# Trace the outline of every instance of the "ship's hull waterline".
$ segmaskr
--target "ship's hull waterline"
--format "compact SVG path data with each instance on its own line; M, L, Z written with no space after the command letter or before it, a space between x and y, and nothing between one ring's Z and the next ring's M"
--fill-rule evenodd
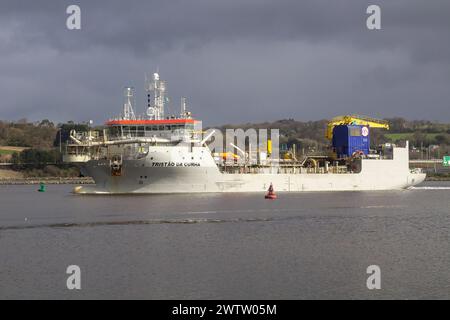
M94 186L81 186L76 188L75 192L81 194L123 194L140 193L145 194L178 193L239 192L265 192L272 182L276 191L291 192L303 192L308 191L312 192L327 191L365 191L405 189L423 182L426 174L411 174L396 178L374 179L372 175L356 174L306 174L302 175L284 174L260 174L256 175L246 174L222 174L222 179L211 180L207 183L198 181L176 183L165 178L166 173L150 171L146 173L154 182L148 182L139 185L134 179L113 177L103 182L98 183ZM195 176L189 174L182 174L187 178ZM373 181L368 182L369 178Z

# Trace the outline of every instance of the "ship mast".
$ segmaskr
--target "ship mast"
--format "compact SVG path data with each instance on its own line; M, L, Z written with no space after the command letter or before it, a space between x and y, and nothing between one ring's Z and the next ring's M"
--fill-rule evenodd
M167 99L166 96L166 81L160 80L160 77L158 73L154 73L151 81L147 80L146 87L148 101L147 110L147 115L153 120L159 120L164 119L164 105ZM151 97L153 93L153 102L152 104Z
M181 100L181 108L180 117L184 119L188 119L192 118L191 116L191 112L189 111L187 111L187 99L184 97L182 97Z
M126 120L136 120L136 118L132 105L133 92L133 88L129 87L126 87L125 90L125 94L126 102L124 103L123 110L123 119Z
M187 98L183 97L181 99L181 110L180 115L183 119L185 117L187 109L186 107L187 105L186 99Z

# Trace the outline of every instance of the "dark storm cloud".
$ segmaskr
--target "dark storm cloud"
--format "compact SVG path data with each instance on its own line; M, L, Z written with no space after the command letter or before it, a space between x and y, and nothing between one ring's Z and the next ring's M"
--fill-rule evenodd
M2 97L0 118L15 119L25 117L32 119L49 118L60 121L94 119L98 122L120 111L123 86L135 85L139 112L144 111L143 72L150 72L159 67L162 75L169 83L173 113L178 110L179 95L189 96L193 111L210 124L267 120L280 118L315 119L351 112L364 113L375 116L438 119L442 121L450 121L450 40L450 1L393 0L387 1L305 1L255 0L215 1L211 0L169 1L55 1L21 1L3 0L0 5L0 88ZM368 31L365 26L366 9L369 4L379 4L382 9L382 31ZM78 4L82 11L82 30L70 31L65 28L65 8L71 4Z

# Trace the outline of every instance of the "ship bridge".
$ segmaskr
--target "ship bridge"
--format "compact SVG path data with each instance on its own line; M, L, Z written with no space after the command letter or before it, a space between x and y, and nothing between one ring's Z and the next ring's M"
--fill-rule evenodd
M107 132L109 139L118 139L140 137L155 137L166 138L172 140L186 140L186 138L193 140L199 139L198 134L201 130L196 128L201 128L201 121L190 118L177 118L173 119L147 120L146 119L138 120L126 120L120 119L107 121L106 126L108 127Z
M165 146L176 145L180 143L187 143L191 146L202 141L202 122L192 118L191 112L187 111L186 98L181 97L181 108L179 116L165 114L165 104L169 101L166 90L166 82L161 80L158 73L154 73L152 79L146 82L146 87L148 102L146 116L136 116L133 106L134 102L134 91L132 87L125 88L125 101L123 105L123 110L121 115L106 122L106 128L100 133L89 132L83 135L74 131L69 134L72 142L66 145L65 162L86 162L90 159L97 159L114 154L121 154L128 150L142 150L144 146L154 145ZM134 152L139 155L140 151Z
M133 88L125 88L125 102L123 106L123 111L121 116L106 122L108 139L113 139L146 138L153 137L166 139L172 142L177 141L197 140L202 138L197 134L201 132L201 121L193 119L191 112L187 111L186 98L181 97L181 111L179 115L165 116L165 105L169 100L167 96L167 86L166 81L161 80L158 73L154 73L150 81L146 79L146 87L148 103L147 108L146 117L137 117L133 109L133 103L134 99Z

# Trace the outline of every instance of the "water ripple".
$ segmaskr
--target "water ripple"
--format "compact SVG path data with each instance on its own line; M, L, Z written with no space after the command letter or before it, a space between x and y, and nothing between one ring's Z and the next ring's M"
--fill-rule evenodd
M225 223L248 222L263 222L272 221L275 219L269 218L246 218L224 219L193 218L191 219L164 219L142 220L116 221L83 222L79 223L61 223L45 224L13 226L0 226L0 231L11 230L18 230L42 228L71 228L86 227L109 226L132 225L142 225L165 224L186 224L209 223Z

